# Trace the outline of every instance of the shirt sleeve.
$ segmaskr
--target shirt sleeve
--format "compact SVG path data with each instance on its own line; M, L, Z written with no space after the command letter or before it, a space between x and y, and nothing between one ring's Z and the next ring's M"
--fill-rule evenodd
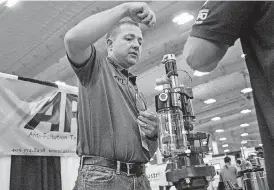
M196 20L193 25L190 35L196 37L204 39L218 42L223 43L230 45L230 46L234 44L236 40L240 37L241 32L244 28L244 27L248 25L250 15L253 10L254 4L253 2L237 1L207 1L200 10Z
M86 87L94 77L95 79L97 74L98 76L98 72L100 68L100 63L99 65L100 59L100 52L97 51L93 45L91 47L91 54L89 58L84 63L80 64L82 65L76 64L69 58L68 53L67 56L68 60L76 75L82 85Z
M219 182L223 182L222 172L220 172L219 181Z

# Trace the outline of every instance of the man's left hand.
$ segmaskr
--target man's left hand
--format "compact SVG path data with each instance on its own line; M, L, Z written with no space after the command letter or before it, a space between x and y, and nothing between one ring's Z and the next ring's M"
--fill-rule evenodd
M137 122L140 126L141 130L146 134L146 136L151 138L156 136L157 134L158 136L159 128L159 120L156 114L146 111L140 112L140 115L138 117Z

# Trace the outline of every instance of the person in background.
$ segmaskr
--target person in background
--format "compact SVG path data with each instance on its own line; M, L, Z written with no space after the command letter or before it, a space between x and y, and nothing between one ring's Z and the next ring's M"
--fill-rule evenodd
M155 14L146 3L138 2L128 2L88 17L75 26L66 33L64 41L68 59L78 78L79 84L78 116L77 118L78 126L77 153L81 158L80 166L78 171L78 175L74 190L120 190L139 189L146 190L151 189L149 182L145 174L145 165L151 158L154 154L157 148L158 126L158 119L156 115L147 111L145 102L138 90L136 83L136 77L129 72L129 68L137 64L141 53L143 42L143 38L139 23L141 23L149 27L155 26L156 18ZM106 37L107 57L95 47L94 43L107 33Z
M253 96L260 133L263 145L266 169L269 187L269 189L274 189L274 166L273 162L274 158L274 74L274 24L273 20L274 16L274 2L268 1L206 1L200 11L196 20L193 25L190 35L184 47L183 56L188 64L192 69L204 72L209 72L215 69L222 58L223 58L229 47L233 45L237 39L240 39L250 77Z
M262 147L256 147L255 149L257 152L257 157L262 158L264 158L264 152Z
M237 166L241 169L239 170L242 171L249 169L252 169L253 168L251 162L247 160L243 160L245 159L241 160L239 158L236 162Z
M238 185L237 176L237 171L236 167L232 166L231 165L231 158L227 156L224 159L225 166L224 164L224 166L220 172L220 182L226 183L229 182L233 184L234 186L239 187Z
M242 159L237 159L236 162L237 166L239 169L237 171L237 177L238 185L243 188L244 188L243 183L243 172L247 170L253 169L253 167L250 161Z

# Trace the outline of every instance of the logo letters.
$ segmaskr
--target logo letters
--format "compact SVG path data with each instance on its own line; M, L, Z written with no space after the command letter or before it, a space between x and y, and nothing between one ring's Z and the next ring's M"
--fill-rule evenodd
M207 18L209 10L210 9L204 9L200 10L196 20L194 24L199 24L203 23L203 21Z

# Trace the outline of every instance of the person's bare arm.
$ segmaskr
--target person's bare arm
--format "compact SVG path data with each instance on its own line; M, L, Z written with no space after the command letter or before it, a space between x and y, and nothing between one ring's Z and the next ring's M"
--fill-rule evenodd
M200 10L196 20L193 25L188 39L184 48L184 54L185 60L189 66L195 70L205 72L209 72L215 69L220 61L223 57L229 47L234 45L235 41L239 38L243 31L245 31L250 18L252 17L254 8L257 4L255 2L237 1L207 1Z
M215 69L222 58L223 58L229 47L229 45L211 41L200 38L190 36L187 41L184 48L183 55L188 65L194 70L200 71L203 72L209 72Z
M91 54L91 50L90 45L94 44L101 37L112 27L120 20L126 15L126 9L124 4L113 8L99 13L91 16L85 19L71 29L66 33L64 41L66 50L69 57L75 64L80 64L87 60Z
M85 19L78 24L67 32L64 39L65 47L69 57L74 63L79 64L83 63L90 57L91 51L90 46L103 36L123 18L129 16L133 20L137 22L146 24L148 26L154 25L156 20L155 15L150 9L146 3L124 3L113 8L96 14L89 17Z

